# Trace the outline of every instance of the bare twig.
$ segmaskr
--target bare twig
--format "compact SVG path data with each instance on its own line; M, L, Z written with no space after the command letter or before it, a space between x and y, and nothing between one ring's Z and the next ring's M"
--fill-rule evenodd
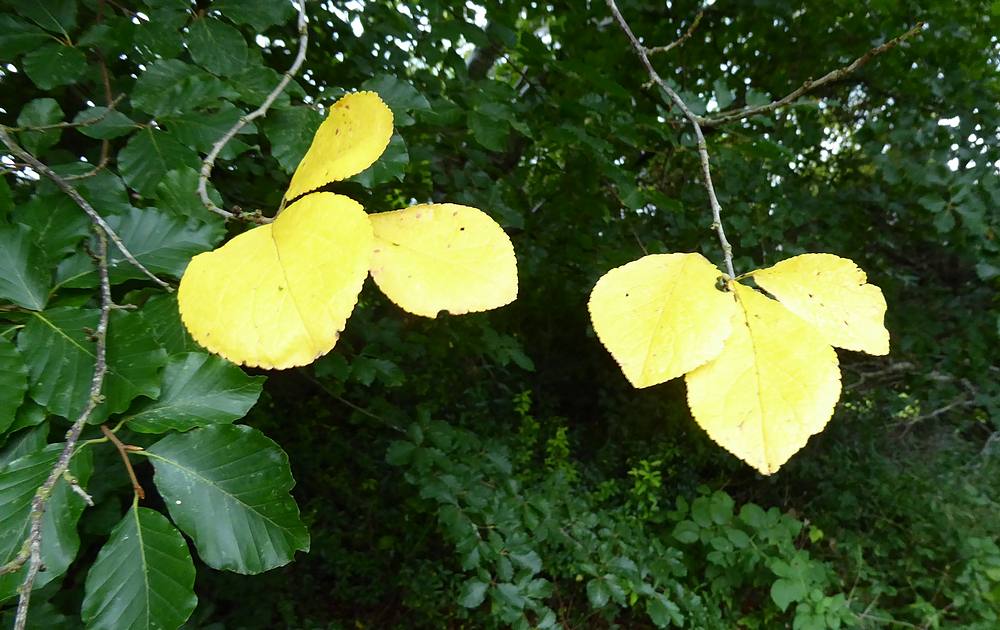
M852 73L869 62L875 57L892 49L921 31L926 25L922 22L918 22L915 26L904 33L872 49L846 66L829 72L817 80L807 80L798 88L784 97L775 101L761 106L747 107L728 113L724 113L711 117L698 117L698 121L702 127L712 127L774 110L790 103L806 93L832 82L837 81Z
M69 467L76 443L90 415L103 399L101 393L107 369L106 358L107 334L109 315L113 305L111 297L108 264L108 238L100 229L95 229L98 239L97 262L99 271L101 303L98 325L94 332L95 346L95 364L86 406L67 432L65 445L56 463L44 484L37 490L32 501L29 534L21 551L16 557L0 569L0 575L17 571L27 562L28 570L19 588L19 599L15 619L14 630L21 630L25 628L32 590L42 563L41 552L42 523L46 506L56 484Z
M0 141L16 156L42 175L48 177L86 213L93 223L97 225L103 233L121 252L128 261L158 285L168 291L173 291L172 287L149 271L142 263L137 260L114 230L76 189L67 181L15 142L5 126L0 125Z
M71 490L79 496L88 506L93 507L95 504L92 497L80 486L78 480L73 476L67 471L63 473L63 478L69 483Z
M704 10L701 10L696 16L691 24L683 35L675 41L663 46L658 46L650 48L644 48L647 55L653 55L659 53L665 53L676 47L683 45L693 34L697 28L704 15Z
M645 47L639 42L618 8L614 0L606 0L611 12L645 66L650 77L669 97L690 123L695 133L699 157L701 162L703 183L709 198L713 219L712 226L715 230L723 252L726 270L730 278L736 277L732 261L732 247L726 237L721 218L721 207L717 198L711 176L710 164L707 146L699 121L699 117L692 112L681 98L658 74L651 63Z
M107 118L114 109L117 104L125 97L124 93L119 95L109 102L104 113L98 116L81 122L66 121L44 125L33 126L27 126L7 127L8 131L18 132L29 131L44 131L58 129L76 128L92 126L101 122Z
M132 484L135 495L140 499L145 499L144 491L137 479L133 468L128 457L128 451L135 451L135 447L130 448L121 441L107 426L102 424L100 428L103 434L111 441L118 451Z
M299 9L298 20L299 47L296 57L277 85L258 108L249 114L240 118L212 147L202 163L197 190L199 197L206 208L228 220L245 217L260 223L268 223L270 220L255 213L234 213L218 207L209 198L207 188L215 161L224 147L242 128L252 121L265 115L269 108L299 70L305 59L308 42L308 32L305 5L307 0L298 0Z
M114 101L110 80L110 77L105 59L102 53L98 50L97 52L107 108L101 118L105 116L112 110ZM80 175L67 177L67 180L84 179L93 176L105 168L108 163L110 156L110 141L107 139L102 139L100 157L98 163L89 171ZM104 1L99 2L98 18L98 22L102 21L103 15Z

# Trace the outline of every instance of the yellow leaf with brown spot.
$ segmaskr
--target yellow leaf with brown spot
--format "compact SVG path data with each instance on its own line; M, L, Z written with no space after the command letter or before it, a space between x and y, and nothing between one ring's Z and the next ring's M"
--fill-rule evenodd
M454 204L423 204L400 210L370 215L375 234L375 243L371 266L371 275L383 293L404 310L419 315L433 318L441 311L458 314L488 310L508 304L516 298L518 289L516 261L512 243L501 227L486 214L475 208Z
M627 379L637 388L649 387L677 377L711 360L721 352L725 340L730 333L732 316L737 310L733 294L719 290L715 283L722 274L711 262L695 252L649 255L607 272L597 283L592 291L588 306L595 331L603 344L619 364Z
M339 181L357 174L369 167L380 157L387 147L393 132L393 114L375 92L359 92L346 95L333 105L327 118L319 127L307 152L295 171L285 196L286 201L335 181Z
M813 326L792 313L777 302L747 287L733 283L738 308L733 320L732 331L721 353L713 360L686 375L689 407L696 421L714 441L764 474L773 473L807 443L809 437L823 430L832 415L841 390L840 373L836 353Z
M181 318L193 338L204 347L238 364L279 369L308 364L332 349L354 307L369 268L373 239L371 223L360 204L346 197L325 192L310 195L288 206L271 224L260 226L239 235L218 249L194 257L182 277L178 293Z
M791 311L812 324L830 345L876 355L886 355L889 351L889 333L883 324L887 306L882 291L876 286L867 283L866 274L853 261L830 254L803 254L780 262L770 268L754 271L753 279Z

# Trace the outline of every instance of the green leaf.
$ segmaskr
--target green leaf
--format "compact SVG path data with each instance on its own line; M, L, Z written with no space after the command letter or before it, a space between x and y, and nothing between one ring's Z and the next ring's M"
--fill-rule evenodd
M727 87L725 80L721 78L714 81L713 86L715 98L719 109L726 109L735 99L735 94Z
M64 113L58 102L51 98L39 98L28 102L22 109L17 119L17 126L22 127L41 127L61 122L64 118ZM58 142L62 133L62 128L55 128L41 131L30 130L20 131L18 136L22 146L32 154L38 155Z
M96 139L110 139L126 135L135 129L138 125L127 116L116 110L112 110L102 106L95 106L79 112L72 121L78 125L77 130L84 135Z
M109 540L101 549L87 575L81 615L89 630L151 630L155 628L178 628L186 621L198 603L194 592L195 570L185 539L163 515L151 509L134 506L111 532Z
M4 434L14 421L17 410L20 406L27 389L27 368L21 355L14 344L5 338L0 338L0 435Z
M202 105L216 102L220 98L230 95L230 91L222 81L196 66L175 59L157 60L151 64L136 82L130 97L134 106L154 116L159 116L176 112L189 112Z
M278 111L268 117L262 126L271 144L271 155L275 158L286 173L293 173L312 142L313 137L322 120L322 116L312 108L301 106Z
M44 257L49 267L70 253L78 250L79 242L90 233L91 222L79 207L70 199L61 192L57 194L36 195L27 203L18 208L14 217L16 222L31 228L31 237Z
M179 142L169 133L149 126L134 135L118 155L120 173L128 185L144 195L151 195L156 186L169 171L183 167L198 168L201 163L196 153Z
M477 142L484 147L492 151L502 151L506 149L509 132L509 123L504 120L495 118L477 111L469 111L468 116L468 126Z
M51 41L52 37L34 25L9 15L0 15L0 58L9 60L23 53L37 48Z
M655 593L646 601L646 611L654 625L660 628L669 627L671 624L679 626L683 625L684 619L678 606L664 595L660 593Z
M84 53L76 48L54 43L47 43L26 54L22 62L24 70L28 77L42 90L49 90L59 86L72 84L81 79L86 70L87 63Z
M402 181L405 174L406 167L409 163L409 157L405 143L399 133L393 133L385 151L371 167L351 178L351 180L360 183L367 188L396 179Z
M14 207L11 191L6 179L2 176L0 176L0 220L4 219L13 211Z
M362 85L362 89L377 92L393 112L393 122L396 127L404 127L414 124L415 120L410 114L414 111L425 111L430 109L430 105L427 99L409 83L390 75L380 75L365 81Z
M194 219L212 226L220 241L225 233L225 226L222 218L206 209L197 193L199 174L195 169L185 167L177 170L170 171L157 186L155 192L156 206L174 216L189 219ZM207 189L209 197L218 206L222 207L223 201L217 191L209 184Z
M682 543L689 544L697 541L700 536L700 528L696 523L690 520L684 520L677 524L673 531L673 537Z
M128 418L128 427L135 431L149 433L162 433L170 430L185 431L195 427L221 423L230 423L244 416L256 402L261 392L265 377L249 377L238 367L216 356L200 353L177 354L170 358L164 371L160 396L156 400L144 405Z
M792 602L800 601L805 597L807 590L804 583L800 580L795 580L784 578L780 578L772 584L770 591L772 599L783 613Z
M593 608L602 608L607 604L610 598L611 594L606 582L603 578L594 578L587 583L586 590L588 601Z
M0 505L4 506L0 514L0 564L5 564L16 556L29 532L31 504L35 492L46 480L61 453L64 444L50 444L43 450L16 459L0 471ZM67 482L60 478L54 486L43 517L41 554L44 570L37 575L35 590L63 574L76 556L80 544L76 526L85 505L82 499L70 490ZM91 451L85 449L71 459L69 472L85 488L92 471ZM15 596L18 586L22 583L27 567L23 567L19 571L0 576L0 601Z
M133 255L152 272L180 277L192 256L212 249L224 235L219 229L208 225L201 225L175 218L157 210L132 208L125 216L108 217L108 222L117 233ZM145 278L144 274L128 261L116 246L112 245L109 251L109 270L114 284L133 278Z
M0 450L0 471L12 462L26 455L40 451L45 448L48 442L49 427L46 422L38 426L30 427L11 434Z
M87 403L94 366L94 341L89 336L98 324L98 310L64 307L34 314L18 337L18 346L29 369L29 395L52 414L75 420ZM108 369L103 389L104 401L92 413L91 422L99 422L112 413L121 413L138 396L156 398L159 393L159 370L166 361L166 352L159 347L137 313L116 311L111 314L108 331L107 362Z
M191 111L164 119L164 123L180 142L203 153L208 153L212 146L237 123L244 113L229 102L223 102L215 112ZM232 159L250 147L237 139L238 135L226 144L219 156L224 159ZM252 124L243 127L239 134L245 134L256 132Z
M194 61L215 74L225 76L234 75L241 71L247 63L248 49L246 42L239 30L214 18L204 17L195 20L189 27L186 43Z
M289 493L294 484L285 453L272 441L255 429L240 425L214 425L181 434L168 435L148 449L155 471L154 481L175 523L193 539L202 560L211 567L246 574L255 574L286 564L292 560L296 550L308 551L309 535L299 516L298 508Z
M254 30L262 32L272 25L286 23L295 13L293 6L286 2L275 2L271 0L216 0L211 7L220 11L225 17L237 23L250 25Z
M485 582L473 578L466 581L463 585L459 597L458 604L466 608L477 608L484 600L489 584Z
M77 4L76 0L14 0L12 3L15 10L21 15L29 19L50 32L66 35L76 26L76 16Z
M40 310L44 308L52 282L51 274L42 252L34 243L30 228L19 225L0 228L0 299L4 299L31 310Z
M159 346L165 349L169 355L202 350L190 336L181 321L175 293L152 296L140 311L140 315Z

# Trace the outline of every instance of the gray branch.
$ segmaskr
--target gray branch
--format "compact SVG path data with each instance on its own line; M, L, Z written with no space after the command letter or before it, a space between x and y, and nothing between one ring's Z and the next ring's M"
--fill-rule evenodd
M207 186L218 155L230 140L250 122L265 115L278 96L282 93L304 62L308 43L308 31L305 6L307 0L298 0L299 11L297 24L299 37L299 45L297 54L291 66L283 75L279 82L258 108L249 114L240 118L211 148L202 163L197 190L199 197L206 208L228 220L246 217L260 223L270 222L265 218L253 214L233 213L215 205L208 196Z

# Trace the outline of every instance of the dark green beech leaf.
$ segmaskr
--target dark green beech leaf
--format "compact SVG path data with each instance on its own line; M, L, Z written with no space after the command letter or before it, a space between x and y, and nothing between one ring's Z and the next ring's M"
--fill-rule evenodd
M130 96L132 105L156 117L176 112L189 112L204 104L217 102L219 98L232 96L236 94L220 80L196 66L174 59L155 61L140 75Z
M27 103L22 109L17 118L17 126L22 127L40 127L52 125L63 121L64 113L57 101L51 98L38 98ZM54 145L58 142L62 134L62 128L54 128L43 130L25 130L18 133L18 137L22 146L31 153L37 155Z
M113 530L107 543L102 547L87 576L81 614L89 630L134 630L175 629L181 626L192 613L198 602L194 592L195 570L185 539L162 514L148 508L133 507Z
M299 511L289 492L294 485L286 455L276 444L257 430L241 425L215 425L181 434L168 435L145 451L152 461L155 471L154 483L162 496L173 520L194 541L201 559L209 566L245 574L255 574L286 564L292 560L296 550L309 551L309 533L299 517Z
M48 194L39 194L34 196L26 203L18 206L13 218L16 222L31 228L33 239L50 267L68 254L78 250L80 241L90 233L91 224L88 218L74 202L63 192Z
M430 104L426 98L408 82L399 79L391 75L380 75L365 81L362 85L362 89L376 91L393 112L393 123L397 128L412 125L415 121L411 115L412 111L425 111L430 109Z
M85 73L87 61L83 52L77 48L55 43L47 43L31 51L24 57L22 62L24 70L28 77L42 90L49 90L58 86L72 84L80 80Z
M45 261L42 251L36 246L30 229L25 226L14 226L0 227L0 300L7 300L30 310L41 310L45 305L52 282L51 272Z
M271 145L271 154L286 173L292 174L308 149L315 133L323 119L319 113L310 107L301 106L277 111L270 115L264 120L263 129Z
M243 417L256 402L261 392L264 377L250 377L234 364L215 356L202 353L186 353L172 356L164 369L160 397L144 405L128 419L128 427L135 431L150 433L162 433L170 430L185 431L195 427L232 422Z
M202 348L192 339L180 319L176 293L156 295L149 299L139 311L150 332L160 347L164 348L169 355L198 351Z
M60 454L64 445L60 443L50 445L43 450L32 453L15 460L0 471L0 541L0 564L5 564L17 555L29 532L31 501L37 489L45 482ZM35 583L36 590L63 574L75 557L79 547L79 538L75 527L85 506L82 499L71 490L65 479L59 479L54 487L43 517L41 554L45 570L39 573ZM77 479L81 486L86 486L92 471L91 451L83 450L70 461L70 474ZM0 576L0 602L15 595L27 569L22 567L20 571Z
M125 135L134 130L138 125L127 116L116 110L111 110L101 105L83 110L76 115L73 122L79 125L76 129L82 134L94 139L110 139Z
M207 154L213 145L245 114L229 102L222 102L214 112L199 111L189 111L162 119L163 123L180 142L196 150ZM256 134L256 127L252 124L248 124L233 138L225 145L219 156L223 159L232 159L251 147L238 139L239 135Z
M11 15L0 15L0 59L12 59L18 55L36 48L50 41L50 36L38 27L23 20L18 19Z
M27 388L27 368L21 355L14 344L5 338L0 337L0 437L4 434L14 421L16 412L22 401Z
M37 403L46 407L50 413L74 420L87 403L94 366L94 342L90 335L98 324L98 310L64 307L35 314L18 336L18 346L29 369L29 394ZM108 333L107 372L103 390L104 400L92 414L91 422L100 422L110 414L123 412L136 397L143 396L155 399L159 393L159 370L165 364L167 355L157 344L138 313L116 311L111 314Z
M240 72L248 61L248 49L245 39L239 30L219 20L210 17L198 18L190 25L186 43L194 61L208 70L218 75L227 76Z
M239 24L247 24L257 31L263 31L270 26L283 23L291 19L295 12L291 3L283 2L275 2L271 0L217 0L212 4L213 9L221 11L225 17Z
M11 433L0 448L0 471L13 461L29 454L40 451L46 447L49 430L48 422Z
M77 2L73 0L13 0L11 4L16 12L45 29L56 34L67 35L76 25Z
M198 168L200 164L197 154L191 149L182 144L168 132L148 127L134 135L118 155L119 170L126 183L135 190L144 195L151 195L158 184L167 172L182 167Z

